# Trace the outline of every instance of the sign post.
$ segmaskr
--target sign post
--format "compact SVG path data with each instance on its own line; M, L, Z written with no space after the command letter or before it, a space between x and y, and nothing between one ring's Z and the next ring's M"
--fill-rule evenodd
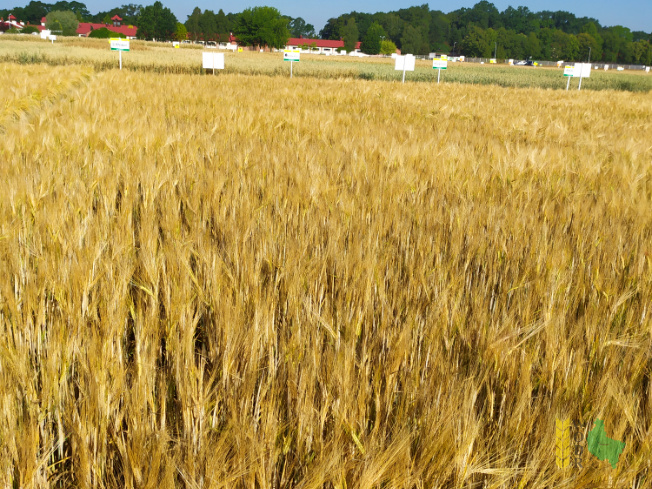
M111 50L114 51L116 50L119 51L119 63L120 71L122 68L122 51L130 51L129 40L111 38L109 41Z
M224 53L207 52L203 52L202 55L203 69L209 69L213 70L214 76L216 72L215 70L224 69Z
M408 54L403 56L396 56L395 60L395 71L402 71L403 73L402 78L402 82L405 83L405 77L406 71L414 71L415 67L415 58L412 54Z
M568 91L570 83L570 79L574 76L575 71L575 67L573 66L565 66L564 68L564 72L563 76L568 78L566 90Z
M290 78L292 78L293 74L293 62L299 62L300 60L300 50L284 50L283 56L283 60L285 61L289 61L290 63Z
M583 77L589 78L591 73L591 69L592 65L589 63L581 63L577 64L576 63L576 68L579 65L579 77L580 77L578 86L578 90L582 89L581 88L582 80Z
M564 71L564 77L568 77L567 85L566 90L570 89L569 88L570 82L570 78L575 77L579 77L578 90L581 90L582 78L589 78L591 71L591 63L575 63L575 66L565 66Z
M447 69L447 55L443 55L439 58L437 58L433 59L433 69L437 69L438 71L437 83L439 84L441 71L442 69L445 70Z

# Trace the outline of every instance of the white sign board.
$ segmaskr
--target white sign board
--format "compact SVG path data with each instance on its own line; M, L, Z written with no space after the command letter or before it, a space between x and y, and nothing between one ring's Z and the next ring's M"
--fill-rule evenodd
M283 57L284 61L299 62L300 60L300 50L284 50L283 55Z
M395 59L395 70L400 71L414 71L415 67L415 57L410 54L403 56L397 56Z
M433 62L433 69L441 69L446 70L447 68L447 60L445 59L434 59Z
M224 69L224 53L206 52L202 52L203 68L206 69L214 69L212 70L220 69Z
M574 77L575 75L575 66L565 66L563 76L568 77Z
M590 77L592 64L588 63L575 63L574 66L565 66L564 71L564 76L579 77L586 78Z
M650 67L646 67L646 73L649 73L650 71Z
M111 50L125 51L129 51L129 40L115 39L110 39L110 46Z
M580 72L579 76L586 78L590 77L592 66L590 63L580 63L580 69L579 67Z
M57 40L57 36L55 35L50 35L49 34L48 39L52 41Z

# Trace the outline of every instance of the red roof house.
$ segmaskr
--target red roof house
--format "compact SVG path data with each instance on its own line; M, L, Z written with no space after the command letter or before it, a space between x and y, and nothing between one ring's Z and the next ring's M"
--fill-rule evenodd
M137 28L136 26L128 26L116 25L114 20L114 25L101 23L79 23L76 33L81 37L87 37L93 31L101 28L105 28L113 32L124 34L128 38L136 38Z

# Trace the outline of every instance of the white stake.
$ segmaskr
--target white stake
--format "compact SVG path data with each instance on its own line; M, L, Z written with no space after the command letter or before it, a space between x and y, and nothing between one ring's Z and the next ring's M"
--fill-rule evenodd
M440 77L441 69L438 69L438 85L440 81Z
M578 87L578 92L581 88L582 80L582 74L580 74L580 77Z
M570 81L571 77L569 75L568 77L566 90L568 91L569 89Z
M404 65L403 70L403 76L402 83L406 82L405 81L406 65L406 60L404 57L403 62Z

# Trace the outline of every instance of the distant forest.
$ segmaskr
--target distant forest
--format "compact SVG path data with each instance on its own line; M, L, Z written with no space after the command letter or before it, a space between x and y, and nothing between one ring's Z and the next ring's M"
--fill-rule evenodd
M349 20L353 19L358 30L360 39L364 39L367 29L375 22L381 25L387 35L404 53L427 54L431 52L445 52L473 57L493 57L495 52L497 58L561 60L575 61L587 60L591 49L591 61L652 64L651 33L633 31L623 26L603 27L595 18L577 17L573 13L562 11L550 11L532 12L526 7L508 8L501 13L491 2L483 0L471 8L462 8L446 14L438 10L430 10L427 4L391 12L373 14L353 12L330 19L319 34L323 39L338 39Z
M329 19L323 29L317 34L314 27L300 18L285 17L289 36L294 37L358 40L371 43L371 37L392 41L402 52L425 55L434 52L473 57L498 58L561 60L572 61L587 60L613 63L652 64L652 33L631 30L622 26L602 26L597 19L577 16L567 11L550 11L532 12L526 7L509 7L501 12L490 1L482 0L471 8L463 8L447 13L437 10L430 10L427 4L389 12L368 13L352 12ZM128 4L92 15L83 3L62 1L52 5L32 0L26 7L19 7L9 10L0 10L0 16L7 18L10 12L20 20L36 23L51 10L72 10L80 21L106 22L117 13L129 24L137 25L142 5ZM241 14L207 10L202 11L197 6L184 24L190 39L225 40L237 25Z

